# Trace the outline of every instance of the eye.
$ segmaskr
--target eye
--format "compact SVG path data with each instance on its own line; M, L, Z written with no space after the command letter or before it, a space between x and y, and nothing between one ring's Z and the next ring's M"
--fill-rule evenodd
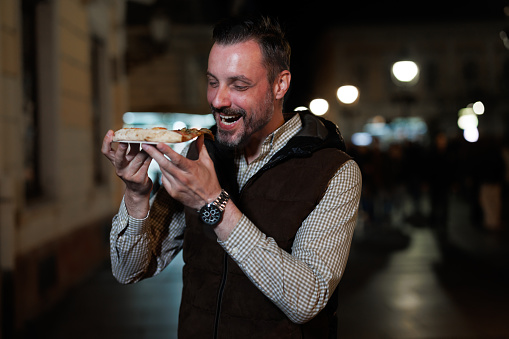
M247 83L244 81L234 81L231 86L232 86L233 89L237 91L244 91L250 88L251 87L249 83Z
M208 82L208 86L214 88L216 88L218 86L218 82L214 80L210 80L209 78Z
M250 87L243 85L235 85L233 86L235 90L240 91L244 91L248 89Z

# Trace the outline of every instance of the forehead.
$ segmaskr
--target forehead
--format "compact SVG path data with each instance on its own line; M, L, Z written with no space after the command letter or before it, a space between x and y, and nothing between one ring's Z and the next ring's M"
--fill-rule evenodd
M250 74L254 75L260 73L267 74L264 65L263 67L262 59L263 59L261 50L257 42L250 40L245 42L228 45L214 44L209 55L208 72L216 76L223 75L233 76L240 75L250 76Z

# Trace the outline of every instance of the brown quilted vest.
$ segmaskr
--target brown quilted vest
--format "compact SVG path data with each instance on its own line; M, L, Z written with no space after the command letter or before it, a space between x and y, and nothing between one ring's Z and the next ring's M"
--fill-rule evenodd
M200 222L196 211L188 209L186 213L186 226L183 253L184 258L182 299L179 320L179 338L327 338L335 338L337 325L335 315L338 296L334 293L325 309L306 324L301 325L291 322L280 309L271 302L244 274L238 266L218 244L216 235L210 227ZM330 179L341 165L350 158L347 154L340 150L343 144L340 136L325 138L324 122L310 115L304 115L302 132L271 160L268 165L253 177L240 192L237 185L232 155L222 150L214 142L206 142L209 153L214 162L220 183L229 193L238 208L266 235L273 238L281 248L290 253L295 236L302 222L318 203L323 195ZM187 157L195 160L198 154L192 146Z

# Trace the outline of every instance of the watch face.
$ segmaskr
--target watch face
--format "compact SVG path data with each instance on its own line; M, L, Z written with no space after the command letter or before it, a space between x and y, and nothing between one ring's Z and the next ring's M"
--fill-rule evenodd
M209 225L215 225L220 221L222 214L221 210L215 205L213 204L208 204L203 207L200 211L200 216L203 222Z

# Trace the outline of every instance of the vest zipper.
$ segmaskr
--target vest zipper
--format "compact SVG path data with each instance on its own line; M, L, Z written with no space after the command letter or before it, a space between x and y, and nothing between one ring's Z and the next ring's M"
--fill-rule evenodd
M225 251L224 256L223 267L224 267L223 271L222 278L219 290L218 295L217 305L215 319L214 330L213 339L217 339L218 335L218 331L219 321L221 310L222 298L224 291L225 286L227 277L228 265L228 255Z

